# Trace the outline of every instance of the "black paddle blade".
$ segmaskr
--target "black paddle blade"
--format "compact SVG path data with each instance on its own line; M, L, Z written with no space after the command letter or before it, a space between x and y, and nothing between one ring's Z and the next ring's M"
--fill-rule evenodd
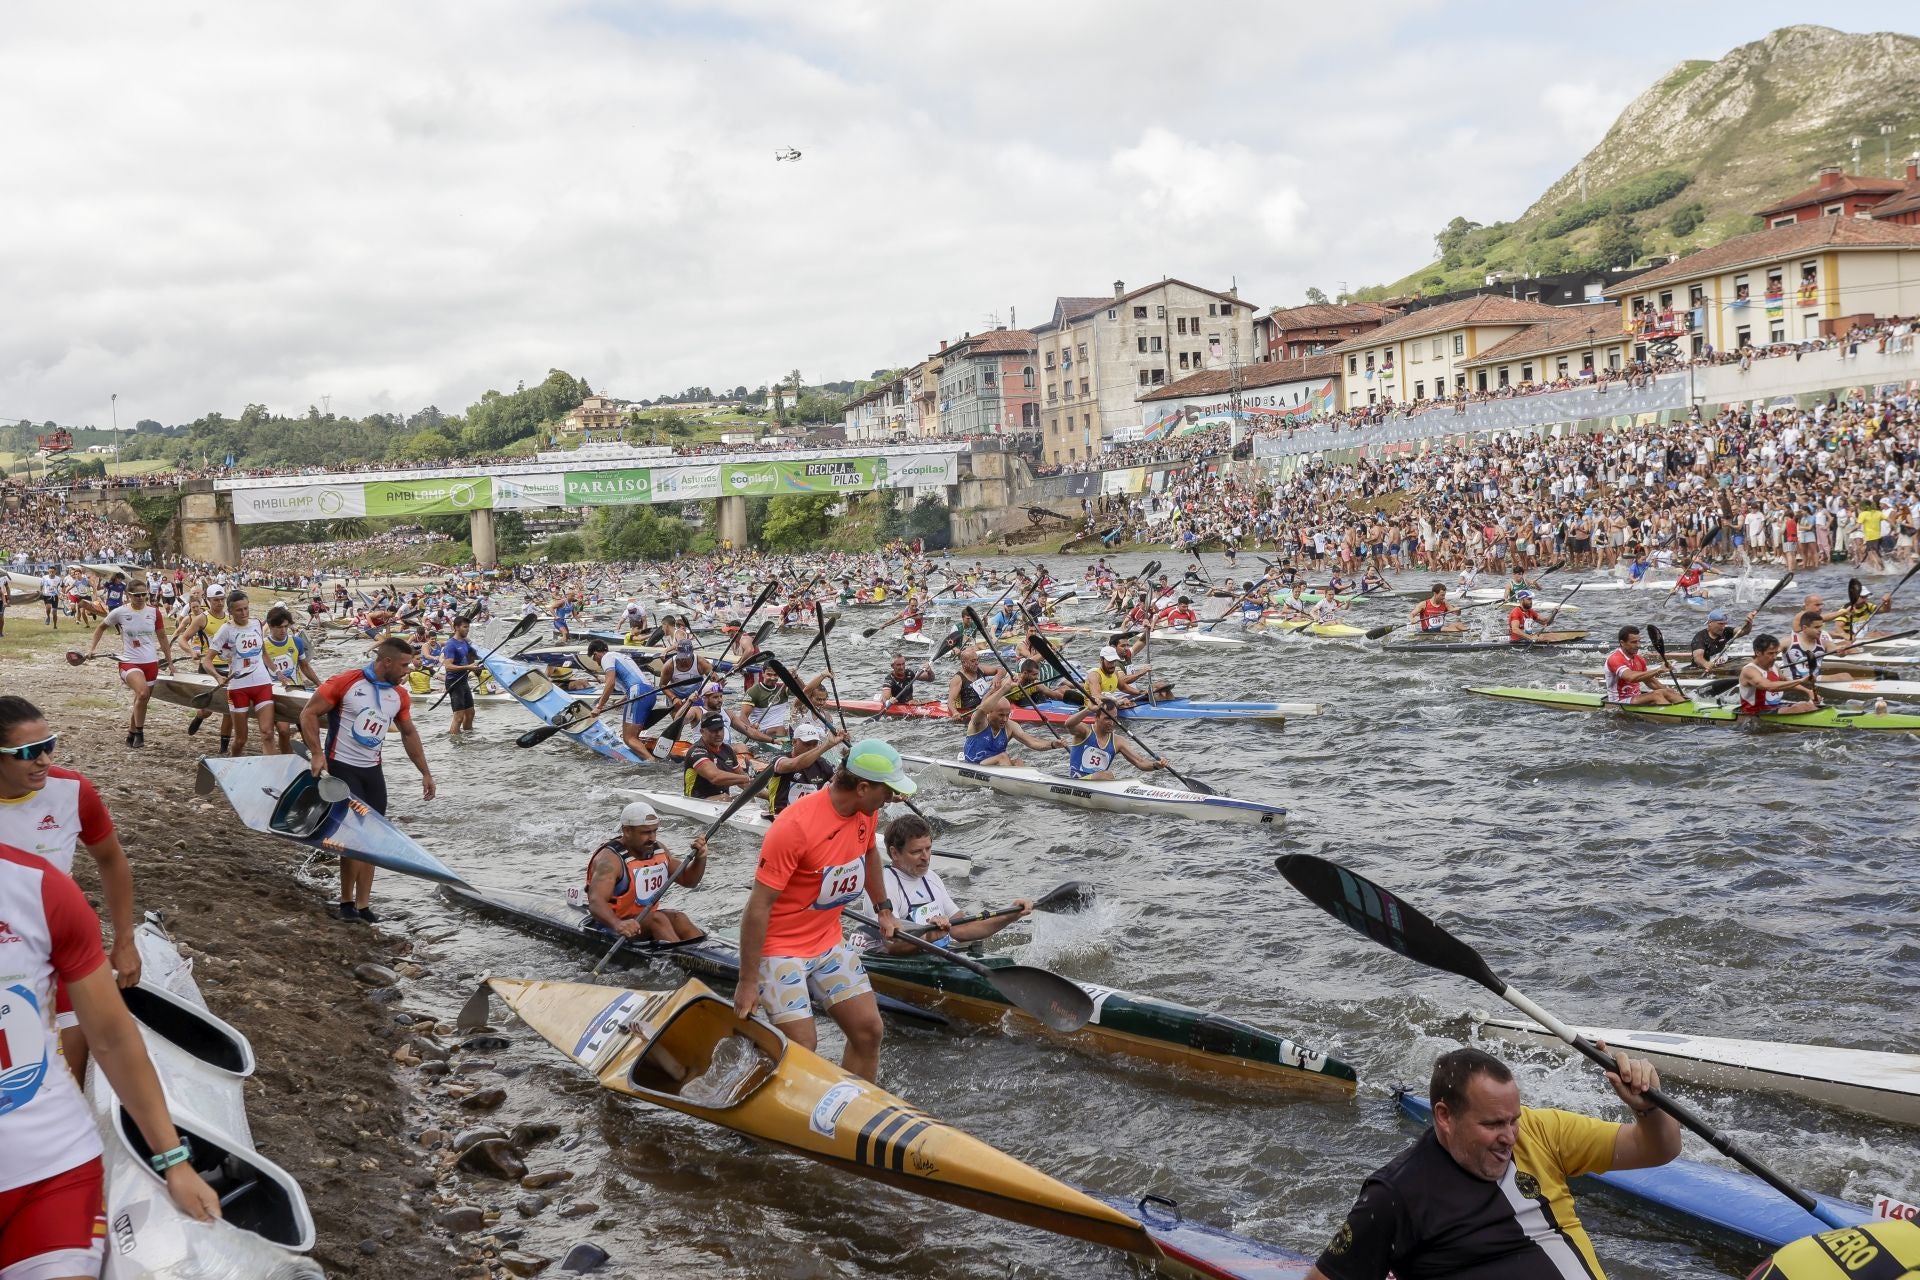
M528 731L519 736L515 742L516 747L523 748L531 748L544 742L559 732L558 726L548 725L542 725Z
M1781 576L1756 608L1756 612L1762 610L1786 587L1793 577L1792 571Z
M1276 866L1289 883L1305 897L1344 924L1385 947L1424 964L1464 977L1500 995L1507 987L1473 948L1458 940L1417 910L1386 890L1331 861L1307 854L1289 854L1276 858Z
M218 786L217 778L207 762L203 757L196 766L194 789L196 794L203 796L211 794Z
M1061 1032L1077 1031L1091 1020L1094 1010L1092 998L1082 987L1048 970L1022 965L989 968L989 980L996 990L1014 1004L1052 1029Z
M1368 640L1380 639L1396 630L1398 624L1390 624L1369 629L1363 637Z
M928 661L928 665L939 660L959 645L962 639L962 629L955 627L943 640Z
M1739 677L1722 677L1710 681L1699 687L1696 692L1697 696L1716 698L1739 686Z
M776 625L775 620L769 619L762 623L753 636L754 643L756 647L762 644Z
M1668 659L1667 651L1662 631L1656 624L1648 623L1646 628L1650 641L1664 664Z
M464 1031L476 1031L488 1026L491 990L489 983L484 978L458 1012L455 1024L457 1029Z
M1088 882L1075 880L1063 883L1034 902L1034 909L1059 913L1076 912L1090 907L1097 898L1097 887Z
M539 619L537 614L530 613L523 616L501 643L502 645L527 634L537 625Z

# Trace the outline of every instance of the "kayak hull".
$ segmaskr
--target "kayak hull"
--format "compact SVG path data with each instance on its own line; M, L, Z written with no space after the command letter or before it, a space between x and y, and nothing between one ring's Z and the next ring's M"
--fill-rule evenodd
M800 1047L766 1024L735 1018L730 1007L695 979L674 992L617 991L599 985L491 978L489 985L527 1025L584 1068L611 1092L681 1112L853 1174L1022 1224L1150 1257L1157 1252L1137 1220L917 1110L903 1100ZM710 1058L722 1042L744 1050L748 1071L723 1091L707 1095Z
M1727 725L1745 722L1764 726L1811 730L1850 730L1896 732L1920 732L1920 715L1891 713L1884 715L1826 707L1810 713L1745 715L1730 707L1707 707L1692 703L1665 705L1627 705L1607 703L1601 695L1583 692L1502 687L1477 687L1466 690L1480 695L1565 710L1604 711L1633 718Z
M497 684L544 724L561 726L561 732L578 744L604 758L630 764L647 764L625 744L619 731L611 728L591 714L593 697L567 692L555 686L540 669L518 661L497 656L485 658L485 668Z
M202 672L182 672L170 675L162 675L150 685L153 700L197 711L193 699L212 690L212 695L205 710L210 714L224 715L229 713L225 687L216 688L217 681ZM296 723L312 695L312 690L283 688L275 689L273 700L277 722L291 724Z
M971 764L961 760L905 755L906 760L939 771L944 778L963 785L984 787L1001 793L1099 811L1175 816L1200 820L1241 822L1270 825L1283 822L1287 811L1276 805L1147 784L1138 778L1103 781L1072 779L1026 767L996 767Z
M1135 721L1255 720L1283 724L1292 704L1241 702L1205 702L1182 699L1166 699L1152 705L1137 705L1123 710L1122 720ZM826 704L852 715L879 715L939 719L949 718L948 704L943 701L883 704L880 700L845 700ZM1046 701L1032 707L1015 705L1010 716L1015 722L1064 724L1080 708L1064 702Z
M1814 1045L1590 1027L1579 1034L1651 1059L1663 1077L1714 1087L1782 1092L1898 1123L1920 1126L1920 1055L1845 1049ZM1559 1039L1533 1023L1515 1019L1475 1017L1483 1032L1515 1044L1561 1046Z
M330 805L320 799L306 761L290 754L241 758L203 757L199 768L219 786L240 821L252 830L294 841L322 853L358 860L403 874L457 884L464 880L433 855L355 796Z

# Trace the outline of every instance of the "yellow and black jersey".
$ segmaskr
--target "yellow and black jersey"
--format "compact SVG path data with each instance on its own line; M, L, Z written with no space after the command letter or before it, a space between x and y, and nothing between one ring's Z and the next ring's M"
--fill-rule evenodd
M1750 1276L1750 1280L1916 1280L1920 1275L1920 1226L1911 1221L1889 1219L1823 1232L1796 1241L1782 1248Z

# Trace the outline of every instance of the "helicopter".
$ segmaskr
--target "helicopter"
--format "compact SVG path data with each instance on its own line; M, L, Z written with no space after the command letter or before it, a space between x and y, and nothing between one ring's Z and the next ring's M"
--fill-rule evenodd
M797 149L790 147L782 147L774 153L774 158L778 162L798 161L803 154Z

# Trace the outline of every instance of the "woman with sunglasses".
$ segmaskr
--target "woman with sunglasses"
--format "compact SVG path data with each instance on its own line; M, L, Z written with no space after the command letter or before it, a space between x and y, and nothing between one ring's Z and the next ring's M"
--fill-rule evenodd
M63 874L70 875L76 845L84 845L97 864L115 939L110 959L121 988L137 984L142 967L135 943L134 889L130 865L106 807L91 782L78 772L52 764L58 739L38 708L18 695L0 696L0 843L42 858ZM88 1043L80 1032L63 983L55 991L56 1020L65 1056L77 1079L84 1079Z

